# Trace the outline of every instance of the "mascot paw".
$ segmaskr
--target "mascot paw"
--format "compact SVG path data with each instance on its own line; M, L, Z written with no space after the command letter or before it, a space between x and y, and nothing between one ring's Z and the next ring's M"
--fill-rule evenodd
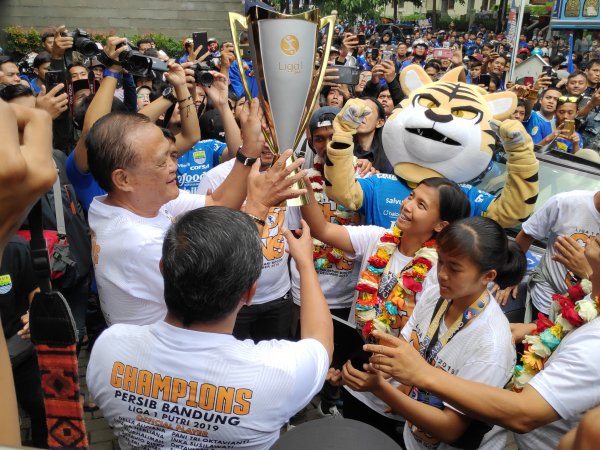
M506 150L510 150L516 147L525 146L527 143L532 142L531 138L526 131L521 122L512 119L508 119L503 121L494 120L490 120L490 126L495 133L497 134Z
M345 105L341 111L337 115L333 125L335 132L354 133L361 124L365 116L371 113L371 110L363 100L357 99L350 99Z

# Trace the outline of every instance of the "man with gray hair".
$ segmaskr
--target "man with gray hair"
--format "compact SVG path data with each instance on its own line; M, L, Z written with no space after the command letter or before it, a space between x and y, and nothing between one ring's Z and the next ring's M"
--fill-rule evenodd
M167 313L165 320L146 326L118 324L104 332L94 346L87 371L88 388L118 437L121 448L225 448L266 449L271 447L279 436L280 428L318 392L326 376L333 349L333 331L332 320L313 265L310 230L304 221L302 237L296 238L287 228L284 233L301 278L302 307L301 312L302 339L297 342L271 340L254 343L250 340L237 340L232 334L238 311L252 301L263 262L262 245L256 225L266 217L267 206L277 204L278 199L268 202L259 199L250 182L247 206L250 215L222 207L202 208L187 213L171 226L164 240L161 264ZM267 190L262 190L263 198L273 198ZM262 175L257 172L252 175L254 181Z
M243 118L244 144L239 150L232 171L222 186L210 195L196 195L180 190L177 185L177 152L172 134L154 124L144 115L132 113L109 113L94 124L86 138L87 153L90 171L106 195L95 197L89 209L89 222L92 233L92 252L102 311L108 324L121 323L149 324L163 319L166 311L163 295L162 277L159 271L160 252L165 232L178 215L190 210L206 206L219 205L239 209L246 195L246 179L263 146L258 106L257 102Z

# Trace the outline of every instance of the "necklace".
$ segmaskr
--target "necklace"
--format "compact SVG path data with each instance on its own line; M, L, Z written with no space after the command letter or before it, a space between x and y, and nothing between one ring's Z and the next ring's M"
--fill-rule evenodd
M423 290L423 285L428 273L437 261L437 253L435 249L435 239L425 242L412 259L398 274L389 273L389 268L392 256L400 244L402 231L394 224L391 229L382 236L376 246L375 254L369 258L367 267L362 272L356 288L359 293L357 298L355 316L357 327L361 330L364 337L368 338L373 330L390 333L393 328L397 328L407 321L415 305L414 296Z
M509 389L519 392L526 386L533 377L543 369L548 359L556 349L567 334L573 330L594 319L599 315L600 311L597 297L593 299L584 297L591 292L591 282L585 278L578 284L569 287L567 294L553 294L552 299L552 308L557 314L555 322L540 313L535 323L537 327L532 334L526 335L523 341L524 351L519 364L515 367L512 378L508 385Z
M342 250L329 246L318 240L313 238L313 259L316 270L328 269L338 264L345 254ZM328 203L329 200L325 192L324 177L324 168L323 163L317 154L315 155L314 162L314 169L309 169L308 176L317 201L321 205ZM333 223L340 225L347 225L358 222L358 217L357 213L348 210L341 205L336 204L336 208L329 220ZM356 157L354 163L356 166Z

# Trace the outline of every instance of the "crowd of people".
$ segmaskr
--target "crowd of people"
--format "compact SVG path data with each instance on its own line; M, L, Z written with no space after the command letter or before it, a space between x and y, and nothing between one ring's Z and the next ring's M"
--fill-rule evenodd
M11 365L2 367L3 390L14 386L17 401L31 419L32 446L46 449L48 430L36 351L29 342L29 306L40 286L31 261L29 208L40 197L44 229L57 231L59 239L50 254L53 286L64 295L74 319L78 345L91 353L86 379L91 396L79 399L84 410L102 409L122 448L271 448L290 419L317 396L319 416L354 419L372 425L405 449L503 449L512 430L521 449L582 448L596 438L600 379L597 351L600 335L598 292L600 288L600 191L575 191L556 194L529 217L494 216L486 209L499 200L474 186L461 185L431 170L416 173L398 200L383 196L373 179L398 183L397 161L391 157L382 131L412 99L440 124L454 117L481 120L481 112L471 107L453 107L447 120L435 95L411 97L414 82L400 76L418 65L433 84L456 72L459 85L473 85L480 96L512 91L518 99L509 114L495 114L492 160L512 164L531 183L537 182L536 164L520 167L508 153L535 145L536 152L563 152L600 164L600 45L589 37L578 39L572 57L565 38L520 35L516 64L539 56L546 66L535 79L512 80L509 75L513 42L482 27L460 31L450 24L449 30L378 28L371 22L339 23L330 49L325 34L316 53L315 74L325 69L325 83L301 144L276 157L268 146L259 96L260 83L248 51L238 64L232 43L209 38L205 49L186 38L181 55L168 55L148 37L134 43L114 35L90 51L85 32L60 26L42 34L41 47L28 68L8 55L0 56L1 196L4 202L1 224L0 317ZM501 308L524 289L528 308L525 323L509 323ZM367 344L343 353L334 335L334 326L357 328ZM335 193L331 169L343 159L351 171L348 190L360 202ZM536 239L549 242L541 262L525 286L526 252ZM19 438L9 431L16 420L6 407L4 443L19 446ZM503 230L511 220L524 222L514 241ZM285 201L305 194L313 201L299 208L285 206ZM341 83L343 68L352 68L353 80ZM246 32L238 36L242 49L249 47ZM456 86L457 102L471 99ZM533 208L536 192L523 201ZM507 191L504 202L521 198Z

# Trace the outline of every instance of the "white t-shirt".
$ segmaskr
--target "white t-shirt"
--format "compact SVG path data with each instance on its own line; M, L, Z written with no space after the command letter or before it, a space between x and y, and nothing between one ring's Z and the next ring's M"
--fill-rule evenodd
M92 252L96 278L102 312L109 326L117 323L144 324L153 323L164 318L166 313L166 307L163 294L163 278L159 270L164 235L177 216L187 211L205 206L205 196L192 194L180 190L178 198L162 206L156 217L150 218L142 217L124 208L104 204L107 195L95 197L91 204L88 217L92 235Z
M600 214L594 206L594 191L573 191L555 195L548 200L541 209L534 214L523 224L522 228L525 233L539 240L548 238L547 247L540 264L548 270L556 290L547 282L535 282L531 284L530 293L533 304L539 311L548 314L553 294L566 292L568 288L567 281L567 270L565 266L551 259L557 254L553 246L557 236L570 236L584 248L588 239L595 236L599 233L600 221Z
M559 415L561 419L522 435L514 434L520 449L525 449L552 449L556 448L563 435L578 424L583 413L600 404L600 359L597 352L600 347L600 319L597 318L568 334L548 360L544 369L531 380L529 385L537 391Z
M338 309L351 307L355 296L355 287L359 277L360 271L360 265L356 263L352 255L344 255L340 261L327 269L318 269L316 270L323 293L330 309ZM300 277L294 260L292 258L290 266L292 286L292 297L295 304L300 305ZM320 205L326 220L330 221L337 207L336 202L329 201ZM299 208L289 208L290 222L300 224L300 213ZM329 245L327 248L332 249Z
M376 226L346 226L355 252L356 259L361 261L360 271L365 270L368 263L368 258L374 254L377 245L381 236L389 231L384 228ZM350 394L375 411L387 417L398 420L404 420L401 416L384 412L389 408L386 403L370 392L360 392L354 391L348 387L344 386ZM428 274L423 284L423 291L415 296L415 300L417 304L424 298L439 298L439 287L437 279L437 265L434 265ZM398 273L412 261L413 257L405 256L398 250L394 252L390 261L390 273ZM348 321L355 324L355 302L353 302L352 309ZM395 335L399 335L400 329L395 329ZM393 385L398 386L398 382L392 381ZM359 296L356 291L355 300Z
M300 226L289 222L287 207L275 207L270 209L268 216L265 220L266 224L263 228L261 237L263 253L263 268L257 283L257 291L252 300L253 305L262 304L272 301L284 296L290 289L291 285L287 262L289 257L286 251L287 247L287 242L282 233L282 228L296 229ZM231 171L236 160L232 159L208 171L201 180L198 189L199 194L205 194L209 189L216 190L228 176Z
M228 334L208 333L178 328L161 321L147 326L117 325L105 331L94 345L87 371L87 382L90 392L119 439L121 449L140 448L167 449L220 448L269 449L278 438L281 426L294 414L307 404L322 386L329 366L326 349L318 340L306 339L296 342L270 340L255 344L250 340L240 341Z
M461 378L503 388L510 378L516 361L515 349L512 340L509 322L491 295L489 303L479 315L462 329L440 350L435 359L435 366ZM402 330L402 336L417 348L426 336L439 297L426 297L422 296L407 324ZM412 431L407 421L404 431L404 439L407 450L434 448L445 450L456 448L442 442L437 447L434 443L426 444L417 437L424 437L424 433L418 430ZM506 430L495 425L483 438L480 449L491 450L503 450L506 443ZM440 337L446 332L447 328L442 317L439 332ZM459 411L444 402L444 406Z

